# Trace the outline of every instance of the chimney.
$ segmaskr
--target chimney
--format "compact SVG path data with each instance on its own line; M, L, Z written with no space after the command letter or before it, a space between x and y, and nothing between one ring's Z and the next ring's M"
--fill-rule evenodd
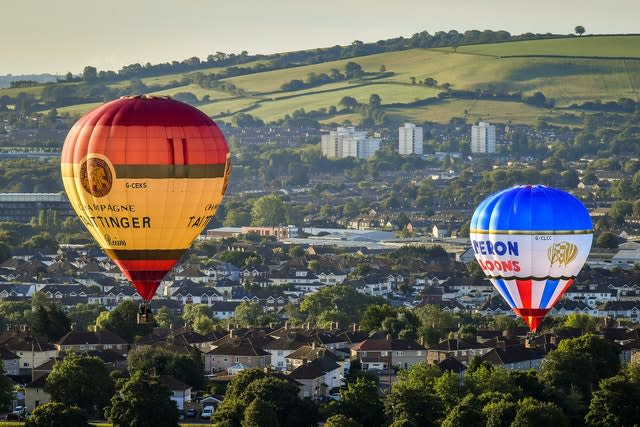
M353 332L357 332L358 331L358 327L357 323L354 323L352 326L352 330Z
M391 335L389 334L387 334L385 338L387 341L391 341Z
M234 337L234 329L230 328L229 331L229 337L232 338Z
M289 322L285 322L284 327L285 330L289 330Z
M334 322L336 323L335 329L338 330L339 328L339 322L338 321Z
M310 330L310 322L307 322L306 327L307 330Z
M313 341L312 342L312 346L311 344L312 349L315 349L316 348L316 344L315 340Z

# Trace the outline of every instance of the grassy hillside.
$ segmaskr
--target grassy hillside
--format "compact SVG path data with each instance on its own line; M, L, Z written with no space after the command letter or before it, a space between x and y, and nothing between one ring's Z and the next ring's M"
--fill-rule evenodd
M340 111L340 100L347 95L367 104L372 93L378 94L382 101L382 109L394 119L403 120L448 122L452 117L464 117L471 122L481 118L497 122L535 123L539 119L558 120L567 114L567 107L589 101L616 101L623 97L639 101L640 75L640 35L626 36L593 36L461 46L456 48L413 49L269 71L227 78L220 81L238 90L204 88L186 80L195 73L172 74L141 79L146 86L156 88L153 94L174 96L185 91L194 95L201 101L197 106L210 115L228 120L240 112L246 112L268 122L280 119L296 110L315 111L336 106L338 112L332 117L323 117L322 121L340 121L347 117L355 123L362 119L358 114ZM348 62L357 62L367 74L363 80L342 80L290 92L281 91L282 85L293 80L307 81L311 74L331 73L333 69L344 73ZM475 99L474 93L480 91L501 94L521 94L525 98L539 91L552 103L554 108L539 108L520 102L483 99ZM61 113L78 114L94 107L95 102L58 108ZM38 97L42 88L0 89L0 95L16 96L21 91ZM438 100L438 94L447 93L447 87L454 91L468 91L467 95ZM223 67L198 71L203 74L223 72ZM125 89L130 85L129 80L109 85ZM437 86L428 87L423 83L428 79L437 81Z

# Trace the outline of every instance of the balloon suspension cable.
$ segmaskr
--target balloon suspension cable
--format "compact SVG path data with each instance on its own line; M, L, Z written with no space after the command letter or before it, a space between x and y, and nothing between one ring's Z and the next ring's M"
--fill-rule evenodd
M150 302L146 301L139 304L139 308L137 316L137 324L149 324L154 322L153 314L150 306Z

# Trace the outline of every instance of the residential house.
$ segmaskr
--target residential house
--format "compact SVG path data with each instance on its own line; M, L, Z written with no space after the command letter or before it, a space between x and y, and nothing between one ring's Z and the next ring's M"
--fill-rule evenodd
M51 395L44 390L47 377L48 377L48 373L37 378L25 386L25 407L27 413L31 413L36 408L41 405L51 401Z
M8 349L4 346L0 346L0 360L4 368L6 375L11 376L16 376L20 375L20 357L14 352Z
M352 359L356 359L360 361L363 370L383 370L390 369L392 365L392 352L390 339L367 339L362 342L355 345L351 348L351 353Z
M127 354L128 350L128 345L126 341L114 333L108 330L86 331L72 330L62 337L55 346L58 352L70 352L79 353L87 351L94 351L111 350L122 355Z
M192 398L192 387L180 381L174 377L170 375L160 375L158 379L160 383L164 385L170 392L170 399L175 402L178 409L180 410L184 410L186 405L191 402Z
M298 334L293 333L288 335L274 340L264 346L263 345L263 350L271 354L270 360L271 368L278 370L285 370L287 366L286 357L293 353L301 347L308 344L308 340L304 337Z
M212 313L214 317L219 320L224 320L234 316L235 310L241 302L237 301L216 301L211 304Z
M453 357L465 364L469 362L474 356L482 356L490 351L492 347L479 343L470 343L462 340L454 339L448 339L432 346L427 349L427 363L434 364L450 357Z
M425 348L421 345L412 340L400 339L392 339L391 342L392 362L392 366L402 369L408 369L417 364L425 362L427 359L427 353Z
M299 384L300 394L300 398L310 398L315 400L323 397L327 397L332 389L339 387L343 384L343 372L341 366L336 361L329 357L325 356L321 356L307 363L301 365L294 369L288 376Z
M598 307L599 315L605 317L610 317L614 319L627 319L635 323L640 321L640 301L610 301L602 304Z
M215 302L223 301L224 297L219 290L213 287L196 284L192 282L183 285L172 291L170 299L180 301L183 305L188 304L204 304L210 306Z
M254 345L250 339L246 338L233 337L227 342L211 350L204 355L205 371L211 373L226 370L236 364L241 364L250 368L263 368L271 366L271 354Z
M482 359L496 366L503 367L510 370L520 370L539 369L546 353L543 348L535 347L527 347L521 346L506 346L503 348L494 348L482 356Z
M57 355L57 349L43 337L40 337L24 331L8 331L0 335L0 344L10 351L14 353L19 357L20 375L31 375L31 371L34 366L38 366L52 359L55 359Z

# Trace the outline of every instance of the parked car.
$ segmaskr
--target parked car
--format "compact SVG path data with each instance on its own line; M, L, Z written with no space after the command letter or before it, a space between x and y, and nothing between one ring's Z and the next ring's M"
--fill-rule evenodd
M13 414L17 415L24 416L26 412L26 408L23 406L16 406L12 412Z
M207 406L205 407L204 407L200 415L200 418L205 419L210 419L212 415L214 410L213 406Z
M191 418L195 418L197 414L197 412L195 408L188 408L186 411L186 416Z
M24 421L25 418L21 415L11 412L6 415L5 420L12 421Z

